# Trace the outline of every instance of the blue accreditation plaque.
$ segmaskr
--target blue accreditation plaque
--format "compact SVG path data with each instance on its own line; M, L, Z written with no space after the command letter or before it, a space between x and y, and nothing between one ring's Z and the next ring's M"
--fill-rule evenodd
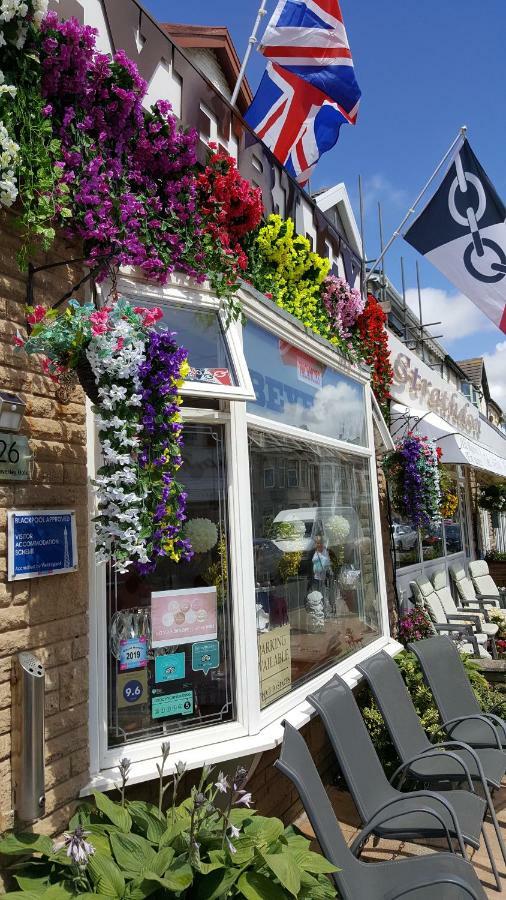
M60 509L26 510L8 511L8 581L72 572L76 571L78 564L76 529L76 515L74 510Z

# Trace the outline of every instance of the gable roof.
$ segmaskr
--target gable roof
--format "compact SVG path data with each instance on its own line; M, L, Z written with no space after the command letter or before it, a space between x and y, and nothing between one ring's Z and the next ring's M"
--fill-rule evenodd
M465 373L468 379L484 396L488 402L490 399L490 395L484 361L482 357L478 357L465 360L460 360L456 362Z
M215 54L226 77L231 93L236 83L240 68L241 62L227 26L207 26L183 24L163 23L159 26L166 32L176 45L182 49L197 48L211 50ZM250 86L245 77L242 82L237 101L238 107L243 114L251 103L253 96Z

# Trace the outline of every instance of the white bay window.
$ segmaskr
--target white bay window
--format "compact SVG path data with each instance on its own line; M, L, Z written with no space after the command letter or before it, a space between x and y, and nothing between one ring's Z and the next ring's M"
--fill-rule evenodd
M275 746L281 739L283 718L300 727L311 715L305 696L338 671L352 682L357 676L354 663L382 647L395 651L399 646L389 639L379 520L370 391L367 372L346 362L329 344L311 335L295 320L248 288L240 290L247 324L235 323L225 330L218 302L205 288L183 280L161 289L126 276L117 287L137 305L158 305L165 314L160 324L177 333L177 342L187 348L190 374L183 388L183 465L179 474L187 492L187 531L195 552L190 563L161 559L153 575L117 574L112 566L90 565L93 602L91 606L91 702L92 778L88 789L113 786L117 761L125 755L132 759L132 781L155 777L160 741L170 738L172 759L184 758L189 767L249 755ZM90 410L90 458L100 465Z

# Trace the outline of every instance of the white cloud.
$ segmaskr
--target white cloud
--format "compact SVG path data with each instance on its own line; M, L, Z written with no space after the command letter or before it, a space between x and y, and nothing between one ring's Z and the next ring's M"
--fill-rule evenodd
M506 413L506 340L496 344L495 351L489 354L484 354L484 360L489 386L491 397L498 402L502 408Z
M441 343L445 346L457 340L479 332L489 331L495 328L492 322L461 292L453 294L441 289L427 287L421 289L422 317L424 322L438 322L442 323L428 330L433 334L442 334ZM418 318L419 313L418 298L418 293L416 289L407 289L406 294L407 304Z
M395 187L384 175L377 173L362 179L362 189L364 209L365 214L374 214L376 223L377 211L377 203L381 202L383 207L407 207L409 201L408 196L405 190ZM358 221L359 211L359 201L358 192L353 189L349 191L352 204L356 212Z

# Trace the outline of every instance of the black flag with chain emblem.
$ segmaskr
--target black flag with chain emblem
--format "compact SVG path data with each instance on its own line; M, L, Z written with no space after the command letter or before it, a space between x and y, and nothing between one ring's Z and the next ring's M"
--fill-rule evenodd
M471 149L468 141L464 140L440 186L431 199L404 235L405 240L426 257L495 324L506 334L506 208Z

